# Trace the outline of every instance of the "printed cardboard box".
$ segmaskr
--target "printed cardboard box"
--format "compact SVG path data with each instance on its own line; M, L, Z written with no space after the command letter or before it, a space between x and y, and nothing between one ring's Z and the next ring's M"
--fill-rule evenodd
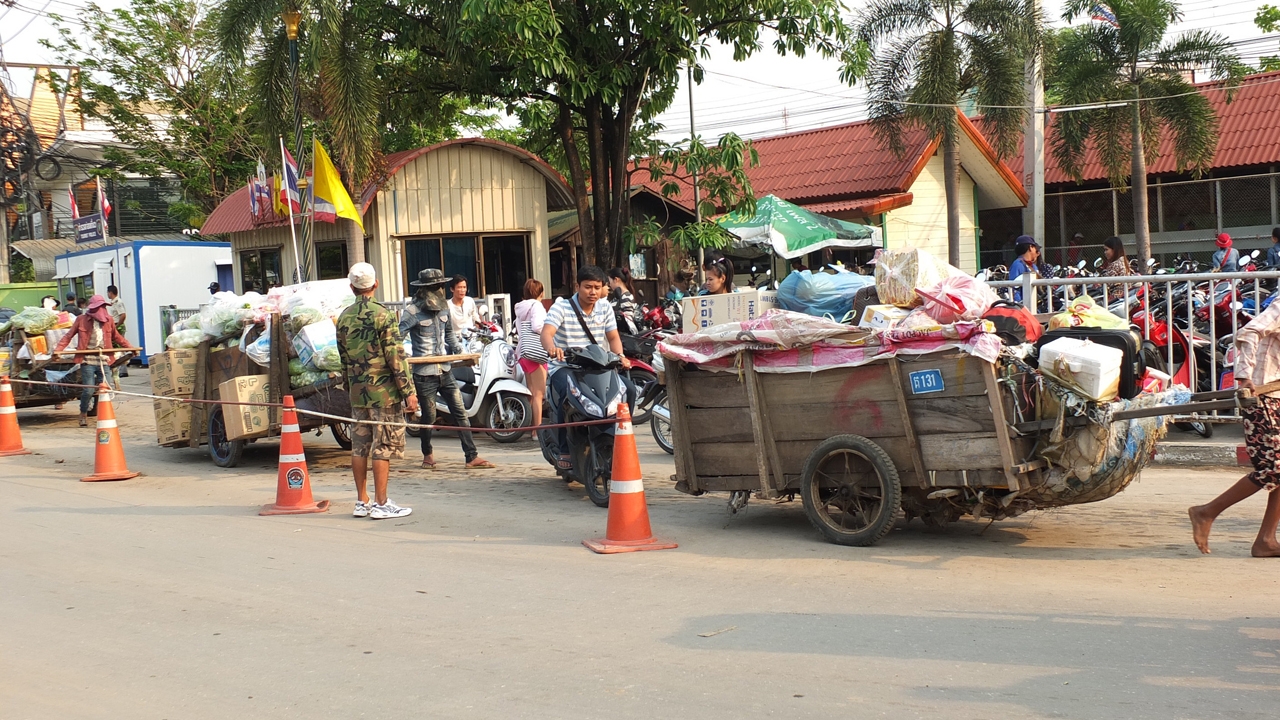
M768 310L778 307L775 290L754 290L717 295L699 296L685 298L682 302L683 332L692 332L716 325L733 322L741 322L762 316Z
M194 390L196 375L196 360L199 352L194 349L172 349L152 356L149 361L151 382L153 394L169 397L190 397Z
M870 305L865 308L862 316L858 324L859 327L867 328L886 329L890 328L908 316L911 311L891 305Z
M153 405L156 426L157 444L164 445L189 442L192 418L192 406L188 403L184 403L173 400L154 400Z
M221 406L228 440L234 440L266 436L269 428L269 409L262 405L233 405L225 404ZM253 375L234 378L219 385L219 399L225 402L248 403L268 403L268 375Z

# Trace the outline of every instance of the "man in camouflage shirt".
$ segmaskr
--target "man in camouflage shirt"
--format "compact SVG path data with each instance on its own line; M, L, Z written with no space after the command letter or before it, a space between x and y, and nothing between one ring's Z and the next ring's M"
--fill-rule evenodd
M412 509L398 506L386 496L390 460L402 458L405 445L404 408L416 413L418 400L411 381L395 314L372 299L377 286L375 269L367 263L356 263L350 270L349 281L357 301L341 313L336 324L337 345L355 419L384 424L355 424L352 431L352 466L358 498L352 515L380 519L408 516ZM372 457L376 501L371 503L366 488L368 465Z

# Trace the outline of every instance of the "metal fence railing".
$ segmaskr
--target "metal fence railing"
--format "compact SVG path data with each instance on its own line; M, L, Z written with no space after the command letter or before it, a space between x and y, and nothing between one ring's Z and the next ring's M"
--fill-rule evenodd
M1168 373L1194 391L1217 390L1225 372L1233 362L1232 340L1237 330L1276 296L1280 278L1280 271L1223 273L1174 273L1121 277L1035 278L1029 274L1013 281L987 281L1004 298L1018 301L1034 312L1046 314L1062 313L1072 300L1086 293L1111 313L1130 320L1131 327L1142 335L1147 357L1159 357ZM1208 422L1239 422L1238 412L1215 412L1209 416L1179 416L1175 419Z

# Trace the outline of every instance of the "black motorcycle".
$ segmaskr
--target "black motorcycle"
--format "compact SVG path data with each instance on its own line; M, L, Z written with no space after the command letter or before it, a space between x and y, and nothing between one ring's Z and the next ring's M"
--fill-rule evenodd
M568 350L565 354L565 361L569 375L569 390L562 410L565 423L615 418L620 402L633 402L619 373L622 358L595 344L586 348ZM585 487L592 502L601 507L608 507L615 424L569 427L566 432L571 466L568 470L557 469L557 473L567 482L577 481ZM543 456L555 468L558 457L555 448L556 430L540 430L538 436Z

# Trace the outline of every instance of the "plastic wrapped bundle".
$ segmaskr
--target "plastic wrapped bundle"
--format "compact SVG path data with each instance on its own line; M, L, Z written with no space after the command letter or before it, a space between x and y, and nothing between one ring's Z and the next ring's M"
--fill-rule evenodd
M876 261L875 282L880 302L910 309L922 304L922 299L916 292L917 288L925 289L936 285L946 278L955 275L966 274L925 251L913 247L900 250L876 250Z
M824 272L813 273L806 270L790 273L779 286L777 293L778 302L784 309L820 317L829 317L839 322L851 312L855 295L860 290L873 284L873 278L850 272L831 274Z
M43 334L47 330L52 329L59 323L59 313L39 307L26 307L21 311L10 318L10 326L22 329L31 335Z

